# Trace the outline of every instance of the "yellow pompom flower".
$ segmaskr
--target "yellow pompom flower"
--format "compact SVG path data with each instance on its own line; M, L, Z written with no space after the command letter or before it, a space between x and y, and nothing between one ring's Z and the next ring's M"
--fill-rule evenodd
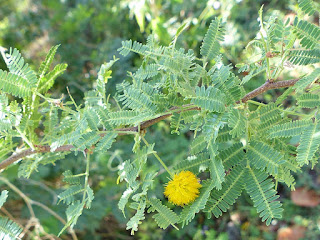
M198 197L199 193L199 187L200 189L201 185L199 182L199 180L192 172L188 171L182 171L178 174L175 174L172 180L168 182L168 183L165 188L164 195L168 198L169 202L170 202L176 205L183 206L188 204L192 202Z

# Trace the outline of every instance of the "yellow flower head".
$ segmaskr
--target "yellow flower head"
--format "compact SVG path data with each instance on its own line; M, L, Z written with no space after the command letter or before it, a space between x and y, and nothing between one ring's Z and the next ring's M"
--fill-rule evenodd
M168 182L167 186L165 188L164 195L168 198L169 202L170 202L176 205L183 206L188 204L192 202L198 197L199 193L199 188L202 186L199 182L199 180L192 172L188 171L183 171L178 174L175 174L172 180Z

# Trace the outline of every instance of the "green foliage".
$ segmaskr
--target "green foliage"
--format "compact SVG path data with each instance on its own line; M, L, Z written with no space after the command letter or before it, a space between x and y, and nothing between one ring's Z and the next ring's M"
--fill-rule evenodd
M203 40L203 41L200 52L201 52L201 55L209 59L209 60L213 59L219 54L220 48L220 41L223 41L224 37L224 30L225 32L224 26L222 23L221 19L216 18L212 21L206 34Z
M300 44L304 47L306 48L313 49L320 43L320 28L317 26L313 24L303 20L298 20L298 18L296 17L293 24L294 26L294 31L297 36L301 40Z
M164 205L163 205L159 199L149 199L148 202L149 202L151 206L148 210L148 213L151 212L157 211L157 214L154 214L153 217L157 223L160 228L165 229L170 225L174 226L175 228L174 224L175 224L179 221L179 217L170 209Z
M97 145L97 147L96 151L106 151L111 147L113 142L114 142L116 137L117 137L117 134L115 133L106 133L103 137L99 142Z
M312 0L299 0L299 8L303 11L308 15L313 15L316 10L316 5L314 1Z
M135 215L128 221L126 229L129 230L131 229L131 235L133 235L135 231L138 231L138 225L142 223L142 219L143 221L145 219L145 215L144 213L146 206L146 205L145 201L141 202L140 202L137 207L137 211Z
M226 170L231 168L233 166L244 163L243 162L244 157L245 153L243 147L244 146L240 143L234 143L232 146L224 150L220 151L219 155L217 157L222 160L222 162Z
M14 49L10 48L9 53L4 56L5 61L9 70L12 74L20 76L22 78L31 85L36 84L37 80L37 78L36 74L29 66L25 61L20 52L16 49Z
M7 190L3 190L1 193L0 198L0 209L6 201L6 200L8 196L8 191Z
M41 78L40 78L38 86L38 91L41 93L47 92L53 85L55 80L66 71L68 65L66 64L57 64L52 71L51 71L45 75Z
M115 94L109 94L107 85L113 70L121 60L116 58L102 65L95 75L97 79L90 90L84 89L84 100L79 105L68 91L68 96L57 97L52 91L55 81L67 68L67 64L58 64L50 70L59 46L52 47L36 73L25 62L18 50L10 50L8 55L0 48L9 71L0 70L0 142L1 150L0 155L3 159L21 152L24 159L19 165L18 176L29 177L46 165L56 164L64 170L63 191L58 195L59 203L67 204L66 211L67 220L60 233L76 225L81 215L85 215L93 203L100 179L107 178L108 172L104 172L104 165L113 170L118 170L118 189L123 188L122 196L116 191L113 196L120 198L117 205L123 216L130 216L126 227L133 235L146 218L146 213L155 212L153 218L159 227L163 229L180 224L185 227L202 211L207 213L208 217L218 217L231 208L244 189L248 192L261 218L268 226L273 219L281 218L282 208L273 181L284 183L293 189L295 182L292 172L296 172L309 163L316 164L318 160L319 136L319 88L316 84L320 75L320 68L315 65L312 74L300 76L299 81L275 101L265 98L262 104L258 95L268 90L263 88L289 75L285 68L287 61L299 66L318 63L318 54L320 39L319 26L296 17L292 26L277 19L272 15L265 22L260 9L259 14L260 30L256 38L245 48L253 52L249 63L239 64L239 78L235 73L231 65L226 65L220 52L226 51L224 37L228 32L222 18L216 18L211 22L200 49L179 49L179 35L189 27L187 23L181 25L169 46L163 46L156 35L149 36L145 44L132 40L122 41L122 46L118 50L120 55L131 58L130 51L141 56L135 60L142 65L128 74L127 79L117 85ZM194 201L179 211L166 204L166 199L159 200L166 178L187 169L202 178L200 194ZM159 134L170 131L190 140L192 144L181 144L185 149L178 148L180 143L168 144L168 137L161 144ZM250 93L258 99L248 101L243 99L246 89L259 82L254 78L262 73L268 80L264 86ZM312 1L300 1L299 5L302 11L313 15L315 8ZM11 221L1 221L1 227L16 234L20 231ZM171 129L163 121L160 126L162 131L152 128L147 133L146 128L168 118ZM91 16L95 11L80 6L77 12ZM289 108L285 101L289 96L298 102ZM104 173L98 178L90 178L90 170ZM142 17L135 12L140 29L144 29ZM296 37L304 49L294 50ZM157 140L157 153L154 149L156 144L148 144L149 137ZM75 154L70 161L62 161L57 164L58 160L71 157L71 151ZM0 206L5 201L6 195L5 191L0 198ZM130 134L134 135L134 144L131 137L121 137ZM163 151L171 152L169 159ZM115 167L114 158L120 161ZM189 145L190 155L185 154ZM122 150L113 150L121 145ZM122 145L116 140L122 138ZM309 113L304 108L311 108Z
M234 204L236 199L240 196L244 186L247 170L241 166L236 166L238 167L233 168L231 172L226 177L226 179L222 186L222 189L218 190L213 190L204 210L207 214L208 218L211 218L212 213L217 218L222 215L222 212L227 212L228 209Z
M220 90L211 86L206 89L203 85L200 89L200 87L196 87L196 94L194 97L190 97L191 99L191 103L193 103L198 106L210 111L219 112L223 112L225 109L223 100L224 96Z
M303 132L302 133L300 141L302 141L301 142L297 149L298 154L297 155L297 163L301 166L305 164L308 164L312 159L319 147L320 143L320 136L319 132L320 130L320 126L318 122L317 122L305 128Z
M206 153L201 153L203 154L198 154L190 157L189 156L187 160L180 161L174 168L176 172L180 172L186 170L188 170L196 173L207 168L209 163L212 161Z
M204 135L200 135L194 139L190 147L190 153L193 155L198 153L202 151L206 148L207 145L205 136Z
M311 121L309 120L296 120L298 121L294 121L282 124L276 125L273 126L269 131L269 137L272 138L283 138L297 136L301 135L304 132L305 128L311 124Z
M320 74L320 69L318 68L316 68L312 73L300 79L299 80L294 86L294 88L298 90L298 91L302 91L304 89L309 85L314 82L319 78Z
M123 96L122 94L119 99L123 102L124 107L130 108L133 110L146 110L152 113L156 112L156 108L149 96L143 92L133 88L129 88L128 90L124 90Z
M126 41L122 41L122 47L118 49L119 53L124 56L127 56L130 52L134 52L139 54L141 55L145 55L147 53L148 47L138 42L134 41L132 43L132 40L128 40Z
M16 223L9 219L5 218L0 218L0 238L3 239L17 239L23 229Z
M315 49L317 48L310 50L295 50L290 52L288 56L289 56L289 59L288 59L292 64L299 65L306 65L318 63L320 62L320 56L319 58L320 53L320 49Z
M148 112L144 113L141 114L139 111L123 110L124 111L113 112L108 114L109 117L108 120L112 125L134 124L138 122L140 122L146 119L152 115Z
M0 77L1 81L0 83L0 87L3 92L9 93L15 96L20 97L26 97L30 95L32 90L31 91L31 86L28 81L27 81L22 77L18 75L0 70Z
M231 133L232 137L237 137L242 136L245 131L245 128L242 126L245 126L246 122L246 121L245 117L240 113L242 112L236 109L232 109L229 113L229 117L228 122L229 127L233 129L229 132Z
M320 99L318 95L309 93L306 93L302 95L298 98L298 105L303 108L314 108L320 105Z
M280 164L284 163L283 158L280 153L275 150L270 146L262 142L255 141L251 141L249 146L247 150L248 152L247 156L250 163L252 163L255 168L260 169L266 169L271 174L277 174Z
M246 190L249 194L254 203L254 205L257 209L257 212L261 214L259 215L262 219L262 221L265 221L268 226L274 218L281 218L281 214L283 210L280 202L275 200L279 198L274 189L274 185L271 179L268 179L268 175L264 172L255 170L254 168L248 168L248 172L246 182Z
M180 216L180 221L182 222L183 226L187 224L194 218L196 213L197 213L201 210L204 209L210 195L210 193L214 186L214 182L210 180L207 180L203 185L200 191L200 195L199 196L195 201L195 202L188 206L183 209Z
M221 185L223 181L224 183L225 177L225 173L223 165L221 160L219 159L214 159L211 155L211 160L209 164L210 175L213 182L214 187L218 189L218 190L221 189Z
M9 219L4 217L0 217L0 239L17 239L20 234L23 230L18 224ZM0 209L6 201L8 196L8 192L7 190L3 190L2 192L1 190L0 201Z

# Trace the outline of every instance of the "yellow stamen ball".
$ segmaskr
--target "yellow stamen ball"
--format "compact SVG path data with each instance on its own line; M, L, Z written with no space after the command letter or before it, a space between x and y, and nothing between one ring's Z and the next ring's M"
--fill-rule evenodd
M178 174L175 174L172 180L168 182L167 186L165 188L164 195L168 198L169 202L170 202L176 205L183 206L188 204L192 202L198 197L199 193L199 189L201 185L198 178L192 172L188 171L183 171Z

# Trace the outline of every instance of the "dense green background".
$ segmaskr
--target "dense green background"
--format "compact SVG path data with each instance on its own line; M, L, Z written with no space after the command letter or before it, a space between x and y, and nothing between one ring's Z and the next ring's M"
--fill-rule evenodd
M263 3L266 18L271 15L286 16L296 9L296 1L278 0L271 1L255 0L231 0L219 1L191 0L187 1L179 0L165 1L129 0L0 0L0 46L20 48L24 58L36 68L52 45L61 44L58 53L58 61L68 63L67 73L60 77L52 89L53 96L58 98L64 93L64 100L68 99L67 86L77 103L81 103L85 92L92 88L101 64L119 55L116 50L120 47L122 40L130 39L145 42L148 35L153 32L161 43L167 45L171 42L177 28L186 21L190 21L190 26L179 38L178 45L199 52L199 47L210 22L216 16L221 16L227 23L226 39L223 45L224 62L234 65L247 60L248 55L244 49L248 42L254 38L259 27L257 20L258 11ZM116 184L117 173L114 167L120 162L130 158L133 141L132 137L121 137L109 152L95 155L90 174L90 183L95 192L95 199L91 210L85 211L80 218L76 228L79 239L239 239L275 239L279 228L294 225L306 227L306 239L319 239L319 217L320 207L313 208L297 207L290 199L290 190L280 184L278 188L285 209L283 219L266 228L261 222L248 197L244 194L230 212L217 219L207 219L200 213L191 224L179 231L170 228L165 231L159 229L150 217L142 224L138 233L132 238L125 229L126 220L116 205L125 186ZM43 166L29 179L17 178L17 167L13 167L1 174L10 180L31 198L42 202L54 210L61 216L65 216L63 205L56 205L55 196L60 192L63 184L61 174L66 169L70 169L75 174L83 172L85 167L83 156L76 157L71 154L54 166ZM171 135L168 120L150 128L147 137L152 142L156 139L155 149L168 164L172 165L186 156L191 135L187 132L179 136ZM112 78L107 85L108 93L113 94L117 83L121 83L127 76L127 71L134 71L141 61L139 56L132 54L125 58L121 57L119 61L114 65ZM296 187L304 187L320 192L319 166L312 169L306 168L296 176L297 183ZM11 192L5 207L18 221L24 224L28 218L28 212L19 196ZM40 209L35 208L43 226L47 232L56 234L63 228L61 224ZM266 80L261 75L245 86L248 91L260 85ZM272 90L258 100L268 102L279 93ZM168 181L164 173L157 180L161 185ZM158 169L158 163L151 158L149 167ZM156 191L161 199L163 187ZM5 65L1 58L0 69L5 69ZM70 239L65 234L64 239Z

